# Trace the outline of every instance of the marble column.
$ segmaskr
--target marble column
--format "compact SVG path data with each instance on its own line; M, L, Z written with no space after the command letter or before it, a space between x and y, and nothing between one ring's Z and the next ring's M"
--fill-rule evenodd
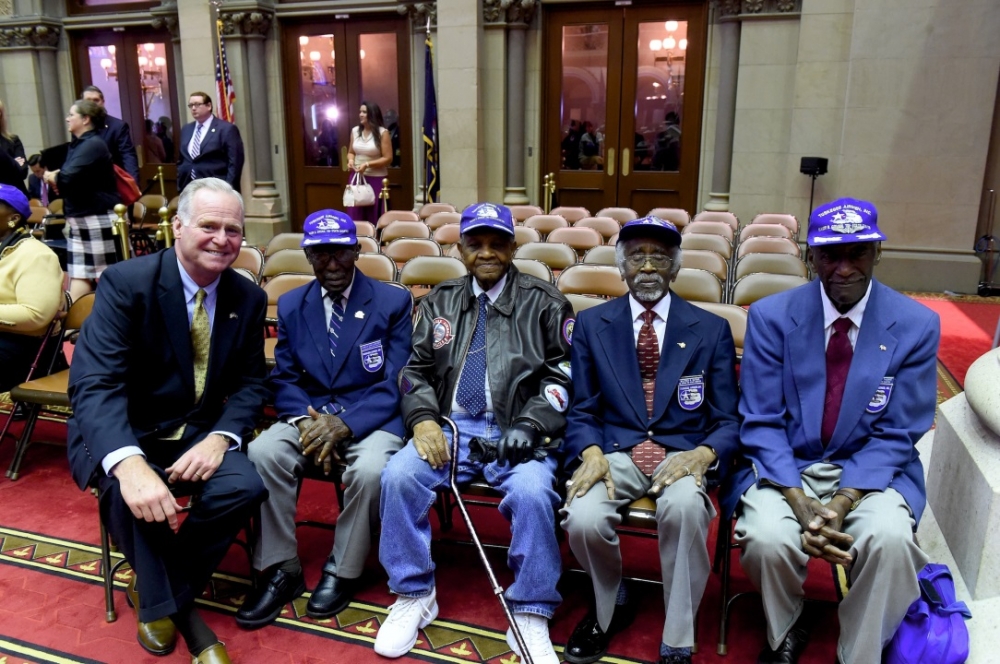
M35 16L4 16L0 20L0 98L5 102L7 117L15 119L9 130L19 135L28 154L39 151L43 147L65 142L67 136L64 121L66 109L61 100L59 72L56 55L62 33L61 21Z
M507 110L506 143L506 179L503 202L508 205L521 205L530 203L526 194L525 179L525 37L527 25L519 23L508 26L507 39L507 89L506 106Z
M720 21L717 30L720 42L719 85L716 120L712 181L708 200L704 206L706 210L728 211L732 161L740 46L741 26L739 19L734 16Z

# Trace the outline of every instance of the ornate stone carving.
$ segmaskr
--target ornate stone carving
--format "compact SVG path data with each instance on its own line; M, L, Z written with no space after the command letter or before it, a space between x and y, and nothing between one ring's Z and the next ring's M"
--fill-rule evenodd
M13 15L13 0L0 0L0 16L8 16Z
M176 40L180 38L179 23L177 15L163 15L161 16L155 16L151 21L151 27L158 30L165 29L170 33L172 39Z
M732 18L741 16L760 16L772 14L782 14L799 13L801 9L801 0L712 0L720 18Z
M222 36L266 36L273 21L273 12L257 11L244 11L220 12L219 16L222 23Z
M62 31L58 25L44 25L23 26L6 26L0 27L0 48L14 49L29 48L56 48Z
M425 29L428 24L428 20L431 28L436 30L437 12L436 2L421 2L415 3L398 4L396 8L400 15L409 14L413 27L419 29Z
M501 23L530 25L536 12L537 6L536 0L483 0L483 12L484 20L488 23Z

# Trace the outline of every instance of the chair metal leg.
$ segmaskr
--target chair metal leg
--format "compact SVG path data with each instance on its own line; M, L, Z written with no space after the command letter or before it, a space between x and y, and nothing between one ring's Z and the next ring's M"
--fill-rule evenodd
M101 539L101 550L102 570L104 578L105 603L106 607L106 622L110 623L117 621L117 614L114 606L113 585L113 581L114 569L111 564L110 547L110 538L102 518L100 521Z
M30 440L41 409L40 404L33 404L30 408L21 437L18 441L14 456L11 465L6 474L12 481L18 479L20 467L26 450L30 444Z
M729 610L730 603L729 599L732 546L732 535L733 519L729 518L723 525L720 521L720 531L718 535L718 539L725 542L725 549L721 561L721 590L719 640L717 646L717 654L721 656L726 655L728 651L727 637ZM724 535L721 530L724 524L726 531ZM717 561L720 547L717 546Z

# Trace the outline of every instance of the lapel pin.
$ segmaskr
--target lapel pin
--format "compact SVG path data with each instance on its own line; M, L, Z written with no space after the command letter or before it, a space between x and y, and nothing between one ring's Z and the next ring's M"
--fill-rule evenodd
M359 311L356 312L355 317L355 318L360 319L364 319L364 312L359 310Z
M677 345L682 349L686 348L686 343L684 342L678 342L678 344Z
M886 351L887 349L888 348L884 345L880 345L879 347L880 351Z
M238 314L234 312L232 312L229 314L229 318L232 319L238 319Z

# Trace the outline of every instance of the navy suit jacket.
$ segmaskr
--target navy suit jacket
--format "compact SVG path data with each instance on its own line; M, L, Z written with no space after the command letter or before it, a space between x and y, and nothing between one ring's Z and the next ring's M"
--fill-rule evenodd
M240 191L240 180L244 163L244 146L238 128L234 125L218 118L214 117L208 130L202 138L199 153L196 159L192 160L188 151L196 123L192 122L183 127L177 152L178 156L177 183L180 191L193 180L208 177L214 177L222 179L229 183L236 191Z
M726 513L731 514L743 493L755 481L767 480L783 487L801 487L801 472L813 463L824 462L842 466L841 486L871 491L898 490L919 522L926 500L922 467L915 444L933 423L936 406L936 358L940 333L939 317L924 306L874 280L854 350L838 420L829 444L824 448L820 435L825 400L826 372L821 283L817 281L764 299L751 306L741 369L742 394L739 411L744 418L741 434L744 455L752 462L736 473L721 502Z
M605 453L628 450L649 438L672 450L687 451L704 444L712 447L719 456L720 468L726 468L738 445L737 390L734 341L728 323L722 318L698 308L672 293L655 388L653 415L648 418L641 380L628 295L580 312L573 333L571 369L574 389L574 401L567 418L567 458L577 457L589 445L599 445ZM681 377L700 376L703 385L701 402L688 410L682 407L678 387Z
M412 300L407 291L374 281L356 270L338 342L338 357L332 357L323 300L324 290L316 281L282 295L278 303L278 339L275 351L275 368L272 374L277 414L282 418L306 415L310 405L317 410L334 401L345 410L338 415L351 430L355 440L360 440L379 429L402 437L404 432L396 377L410 356L412 326L411 322Z
M113 163L121 167L131 175L140 189L144 188L140 180L138 161L135 148L130 134L129 125L121 119L107 115L105 127L96 132L103 138L111 153Z
M68 424L68 453L73 478L82 489L89 484L107 453L134 444L146 450L183 423L188 423L183 442L191 445L212 431L227 431L248 439L268 396L263 338L266 296L260 288L231 270L223 272L218 288L207 380L202 399L195 405L193 360L187 309L174 248L113 265L102 276L92 312L83 325L70 370L69 393L74 413Z

